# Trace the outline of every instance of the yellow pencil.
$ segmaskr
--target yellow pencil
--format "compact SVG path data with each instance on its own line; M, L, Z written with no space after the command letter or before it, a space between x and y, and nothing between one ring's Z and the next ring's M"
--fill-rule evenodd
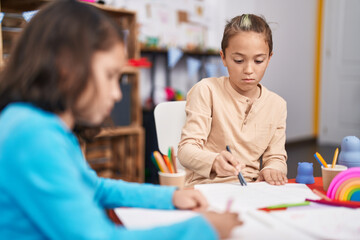
M163 164L162 166L161 163L159 161L158 157L154 156L156 155L154 151L153 154L155 161L156 162L158 167L161 172L165 172L163 168Z
M334 154L332 165L332 168L334 168L336 163L339 151L339 150L337 147Z
M154 156L158 163L161 171L165 173L169 173L170 172L167 166L166 165L164 160L162 156L158 151L154 151Z
M316 153L316 154L321 162L324 166L326 168L328 168L328 165L327 164L321 155L317 152Z

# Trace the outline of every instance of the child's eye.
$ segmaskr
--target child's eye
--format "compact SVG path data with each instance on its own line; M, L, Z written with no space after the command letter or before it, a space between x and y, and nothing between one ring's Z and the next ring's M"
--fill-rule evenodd
M256 65L257 64L260 64L264 61L262 60L255 60Z
M237 63L241 63L245 60L238 60L234 59L234 62Z
M107 78L110 80L114 80L114 79L118 80L119 78L119 76L120 74L114 71L110 71L108 72L107 73Z
M107 73L107 78L110 80L114 78L114 74L112 73Z

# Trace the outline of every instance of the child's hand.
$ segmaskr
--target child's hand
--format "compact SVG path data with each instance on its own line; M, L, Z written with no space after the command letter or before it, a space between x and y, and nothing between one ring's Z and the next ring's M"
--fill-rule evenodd
M174 193L173 198L172 200L175 207L179 209L188 210L200 211L205 209L208 208L208 203L204 196L197 190L189 189L185 190L176 190Z
M288 180L285 174L279 170L267 168L260 171L259 176L259 177L256 182L263 181L265 180L268 183L272 185L283 185L288 182Z
M212 172L214 172L219 176L237 176L241 170L241 169L245 167L245 165L240 163L230 152L226 151L222 151L221 153L217 155L213 163L212 170Z
M232 213L228 212L222 213L210 212L206 212L202 215L208 220L218 233L221 240L222 239L229 238L232 230L234 227L239 226L243 224L243 222L239 220L239 217L237 213Z

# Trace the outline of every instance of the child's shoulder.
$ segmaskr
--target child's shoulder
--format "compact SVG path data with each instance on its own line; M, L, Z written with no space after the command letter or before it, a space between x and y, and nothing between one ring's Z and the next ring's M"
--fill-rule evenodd
M226 77L211 77L209 78L205 78L198 82L193 86L193 88L210 89L218 89L218 87L224 84L225 78Z
M52 132L64 132L64 127L59 118L55 114L45 111L30 104L24 103L15 103L11 104L3 110L0 120L0 122L6 129L6 131L2 132L1 137L22 139L23 138L32 139L36 139L40 135L51 135ZM16 132L16 135L11 133Z
M261 85L263 94L266 99L266 101L272 102L276 102L277 103L286 105L286 100L282 97L276 93L268 89L263 85Z

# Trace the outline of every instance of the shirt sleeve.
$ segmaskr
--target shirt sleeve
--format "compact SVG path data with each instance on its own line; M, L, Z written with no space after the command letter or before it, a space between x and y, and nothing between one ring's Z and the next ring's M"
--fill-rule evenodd
M183 128L180 142L178 148L178 157L181 164L187 168L206 178L214 178L216 174L211 174L212 165L218 153L207 151L203 149L204 146L207 140L211 129L212 117L212 107L211 90L206 85L202 85L199 81L189 92L187 96L186 109L186 122Z
M142 208L163 209L175 209L175 208L172 202L172 197L176 187L159 186L150 184L143 184L126 182L121 180L98 178L94 171L93 173L97 180L97 189L95 197L100 204L106 208L127 207L138 207Z
M286 133L286 124L287 112L286 103L285 101L280 105L279 120L277 126L268 146L264 153L262 158L263 160L263 169L270 168L279 170L285 174L287 174L287 166L286 162L287 158L287 154L285 149Z
M99 192L94 194L92 178L89 174L83 174L81 170L88 171L88 169L79 167L78 163L81 162L71 149L67 140L63 135L54 133L54 131L41 131L34 137L32 132L13 139L9 144L16 151L11 152L9 147L8 154L12 154L13 159L5 164L6 171L1 171L7 181L6 190L15 203L39 232L49 239L148 239L150 235L156 239L194 239L203 234L210 239L216 239L216 234L208 222L201 216L176 224L169 226L143 230L128 230L113 223L107 216L102 205L113 205L115 198L120 196L119 200L123 205L130 204L132 199L136 205L171 208L169 197L172 196L173 189L167 188L163 190L149 186L144 186L145 194L140 194L141 187L123 183L116 184L111 181L100 181ZM159 191L160 197L166 198L159 204L150 205L152 200L158 200L157 194ZM105 198L101 188L106 189L107 194L113 194L113 197ZM146 194L148 198L143 205L139 202L144 199ZM124 190L111 190L115 187L124 187ZM142 195L137 200L137 194ZM127 193L128 196L120 198ZM15 144L19 141L23 144ZM150 189L154 190L150 195ZM131 191L134 186L134 192Z
M152 239L163 239L186 240L190 239L205 240L214 240L219 238L217 233L205 219L201 216L197 216L186 221L175 224L169 226L165 226L144 230L123 230L119 233L120 232L114 232L114 234L110 239L140 239L138 240L145 239L143 240Z

